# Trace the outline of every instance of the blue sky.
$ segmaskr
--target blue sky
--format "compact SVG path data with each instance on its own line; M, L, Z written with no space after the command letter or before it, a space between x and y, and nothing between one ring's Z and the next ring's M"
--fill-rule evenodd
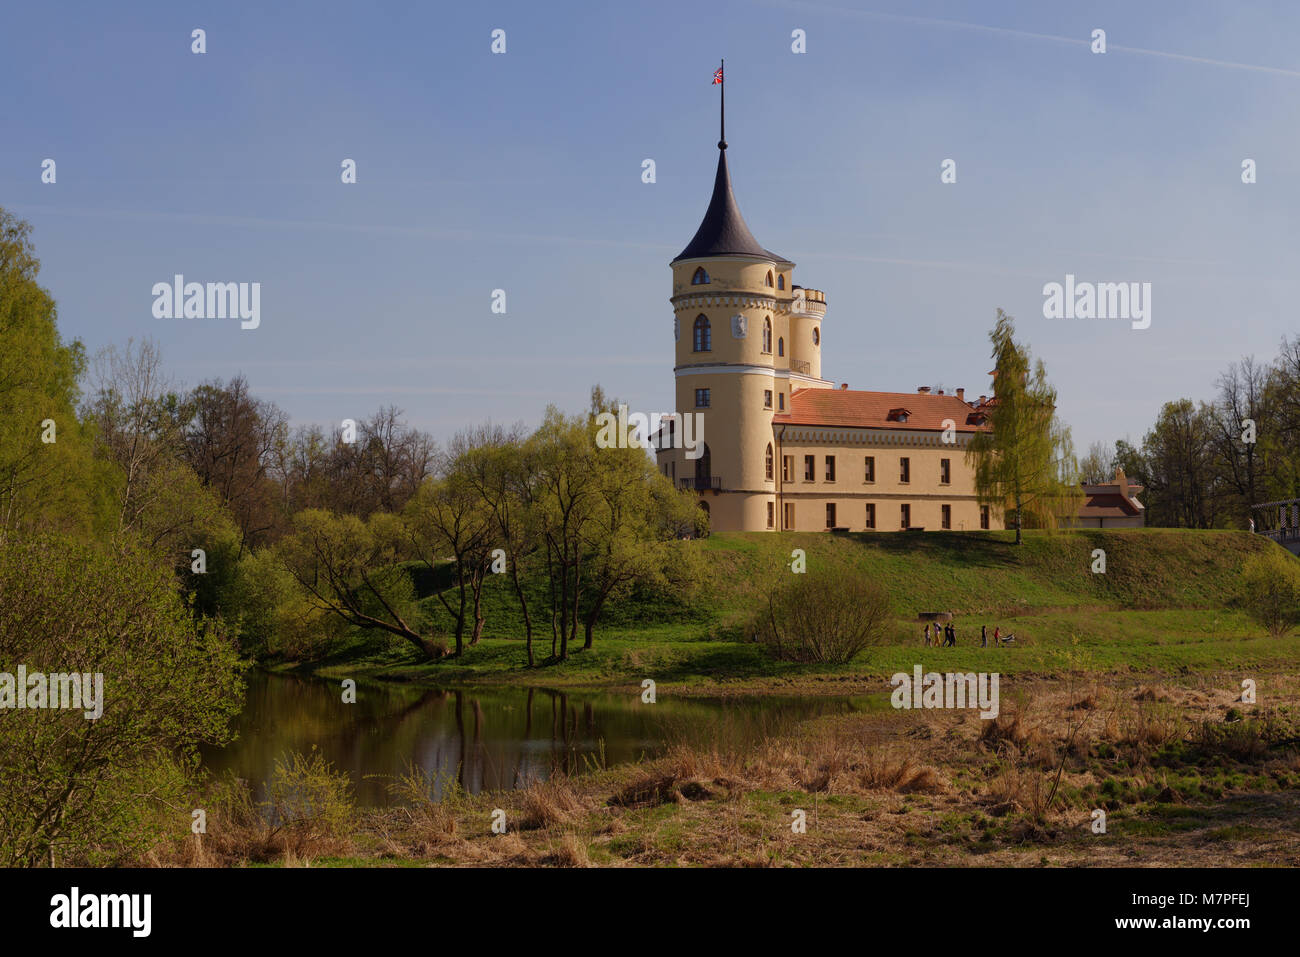
M440 438L481 420L537 422L549 401L576 412L595 381L637 409L670 411L673 383L669 261L691 238L707 205L716 157L718 89L709 83L719 57L727 57L729 163L739 204L760 243L796 261L795 281L827 292L823 375L856 388L907 391L925 383L987 391L988 333L999 305L1016 317L1020 336L1046 364L1077 445L1143 435L1164 400L1209 397L1224 366L1248 353L1271 360L1282 336L1297 333L1296 213L1300 208L1300 5L1284 3L871 3L718 2L714 3L167 3L10 5L1 36L0 204L30 221L64 333L95 348L150 336L160 342L171 373L185 385L238 373L300 423L360 418L389 403ZM261 281L262 326L154 319L150 287L178 272L195 281ZM1153 324L1042 318L1043 286L1069 273L1082 280L1152 282ZM358 184L340 184L342 159L357 160ZM206 29L208 53L190 53L190 31ZM1107 30L1108 53L1089 52L1092 29ZM44 157L57 160L57 184L39 182ZM939 183L943 159L957 160L957 184ZM489 52L492 29L506 29L507 54ZM1241 184L1240 162L1257 160L1258 183ZM489 311L493 288L508 294L507 315ZM807 31L807 54L790 52L793 29ZM641 183L642 159L656 160L657 183Z

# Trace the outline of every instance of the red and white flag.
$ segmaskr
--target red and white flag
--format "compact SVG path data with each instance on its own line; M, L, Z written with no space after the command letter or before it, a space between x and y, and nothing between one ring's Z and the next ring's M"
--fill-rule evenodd
M713 75L713 80L711 85L717 85L723 83L723 69L719 68Z

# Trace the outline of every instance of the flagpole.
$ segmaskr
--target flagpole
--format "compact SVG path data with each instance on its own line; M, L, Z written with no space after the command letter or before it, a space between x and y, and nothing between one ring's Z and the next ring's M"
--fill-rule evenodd
M721 103L720 126L720 137L719 146L720 150L725 150L727 146L725 139L725 59L722 59L720 67L721 81Z

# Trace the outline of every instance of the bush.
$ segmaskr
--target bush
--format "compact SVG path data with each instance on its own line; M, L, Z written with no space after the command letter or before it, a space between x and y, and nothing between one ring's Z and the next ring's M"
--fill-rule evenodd
M314 747L307 755L295 752L277 760L268 783L268 799L265 805L276 824L294 834L304 847L314 841L340 837L352 820L355 812L348 774L336 770Z
M1280 548L1272 548L1249 559L1243 567L1241 578L1241 591L1247 614L1274 637L1283 637L1295 626L1300 617L1300 562Z
M881 643L890 613L889 598L883 587L857 570L845 568L827 568L792 576L792 580L770 590L766 608L756 616L752 626L755 638L780 660L840 664L849 662L869 646Z

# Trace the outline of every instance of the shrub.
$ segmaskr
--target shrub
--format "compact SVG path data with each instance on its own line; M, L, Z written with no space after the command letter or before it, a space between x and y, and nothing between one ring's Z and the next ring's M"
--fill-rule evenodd
M1300 562L1279 548L1271 548L1249 559L1243 567L1241 578L1241 590L1247 614L1274 637L1283 637L1295 626L1300 617Z
M792 581L771 589L765 608L756 616L753 625L755 638L780 660L841 664L849 662L869 646L881 643L890 611L890 602L884 588L857 570L832 567L792 576Z
M354 813L350 781L346 772L336 772L331 764L313 747L307 756L296 752L276 761L268 786L267 806L277 824L306 840L338 837L352 820Z

